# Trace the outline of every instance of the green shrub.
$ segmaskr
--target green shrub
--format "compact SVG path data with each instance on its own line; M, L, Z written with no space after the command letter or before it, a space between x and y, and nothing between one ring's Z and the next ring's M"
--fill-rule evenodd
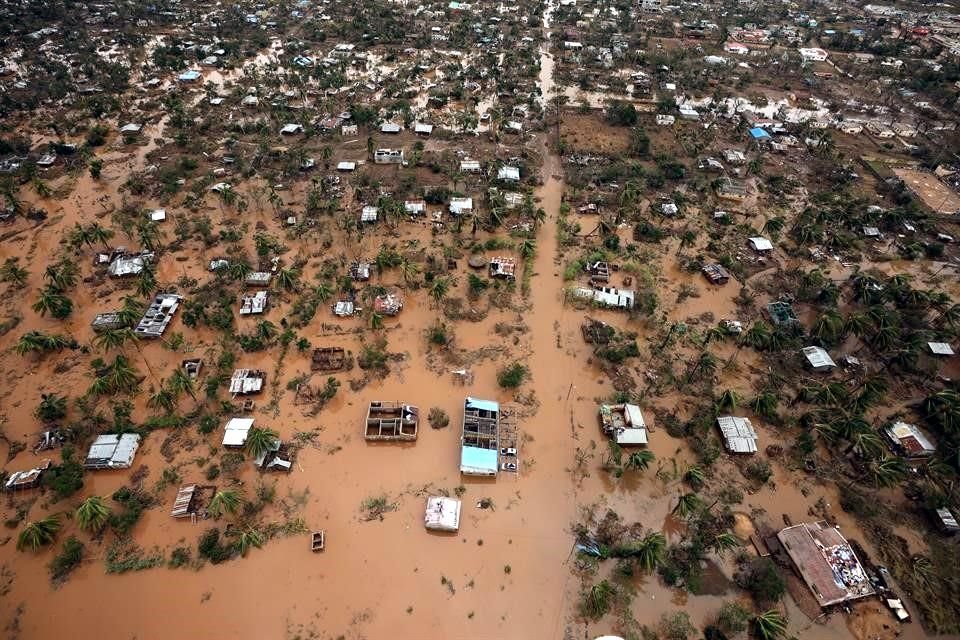
M450 419L447 413L442 409L438 407L434 407L430 409L428 416L428 421L431 427L435 429L443 428L449 426Z
M213 528L204 533L200 538L198 542L198 552L199 556L208 560L214 564L218 564L231 559L237 554L232 545L225 545L221 543L221 534L218 528Z
M772 475L772 469L768 461L759 459L752 461L745 466L744 471L745 476L762 484L764 484L769 480Z
M56 501L71 496L83 487L83 465L74 459L75 451L73 447L68 445L63 448L61 465L54 465L43 474L42 484L53 491Z
M111 513L109 520L110 527L121 537L126 536L133 528L140 518L144 510L153 505L153 499L142 491L121 487L111 497L122 506L122 511Z
M168 567L173 569L187 566L190 564L192 557L192 550L188 547L176 547L172 552L168 563Z
M62 581L77 567L81 564L84 554L84 545L71 535L64 543L61 552L54 558L49 566L52 580L57 581Z
M786 585L775 564L768 558L755 558L750 562L742 567L735 577L737 584L748 591L757 603L762 606L771 605L780 600L785 592Z
M510 389L519 387L528 376L528 369L523 365L518 362L514 362L513 364L500 370L498 373L497 380L500 387Z

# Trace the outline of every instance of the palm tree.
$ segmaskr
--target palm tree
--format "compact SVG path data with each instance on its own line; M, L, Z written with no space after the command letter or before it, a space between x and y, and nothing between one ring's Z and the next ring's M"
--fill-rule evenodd
M663 534L659 532L652 532L643 538L637 546L635 550L635 556L638 564L645 573L650 573L662 563L664 557L666 546L666 540Z
M370 316L369 325L372 330L378 331L382 329L384 325L384 315L376 311L373 311Z
M889 351L900 339L900 331L898 325L890 323L884 318L878 325L870 340L869 341L873 347L882 352Z
M145 307L137 298L130 296L126 296L123 300L123 306L117 313L119 322L126 327L131 327L144 315Z
M699 355L697 359L693 363L686 377L688 382L696 378L704 377L711 379L714 375L718 366L717 358L708 351L704 350Z
M34 412L34 415L43 422L50 423L55 422L63 418L67 415L67 399L63 396L58 395L54 393L42 393L41 400Z
M75 263L71 260L65 258L60 260L55 264L47 267L44 273L44 278L54 288L62 292L75 286L79 276L79 270Z
M741 546L739 541L735 535L729 532L724 532L714 536L710 544L710 548L717 554L722 556L727 552L738 548Z
M751 346L756 349L761 350L768 347L771 333L770 328L764 321L761 320L754 323L743 335L741 339L741 343Z
M44 351L44 337L42 333L37 331L30 331L20 337L15 346L15 350L18 355L23 355L29 352Z
M684 518L693 513L700 510L703 506L703 502L700 497L693 493L686 493L679 496L678 503L674 508L672 512L682 518Z
M78 222L76 222L73 229L67 234L67 240L74 250L79 250L84 244L91 245L91 240L87 228L82 225Z
M844 327L844 321L842 317L836 309L827 309L820 314L815 322L811 331L811 335L825 342L833 342L841 337Z
M137 294L145 297L153 294L157 287L157 282L153 268L145 264L138 277L135 290Z
M79 505L75 512L75 518L79 526L82 530L91 531L95 533L101 531L108 521L111 513L110 509L101 496L90 496Z
M15 346L15 350L19 355L23 355L29 352L60 350L73 344L72 340L61 334L47 334L37 331L30 331L23 335L18 341Z
M275 431L268 428L253 427L249 431L244 446L246 451L254 460L264 455L274 447L280 435Z
M52 543L61 526L58 514L51 514L45 518L27 523L18 535L16 546L17 550L22 551L26 549L35 551L41 547Z
M139 378L138 373L127 358L123 354L118 354L109 368L109 371L106 376L109 388L114 391L134 391L139 385Z
M266 540L264 534L258 530L253 528L247 528L240 532L237 543L241 556L245 557L248 551L252 547L261 548Z
M850 444L845 452L858 451L860 455L866 458L873 459L882 456L884 449L884 444L877 432L871 429L867 429L856 432L849 440Z
M778 216L767 219L762 227L762 231L776 239L782 231L785 225L784 217Z
M211 499L208 508L208 512L215 517L219 517L226 513L231 514L235 514L239 507L242 501L241 495L238 491L230 489L223 489L216 492Z
M178 368L173 372L168 380L168 388L177 396L183 393L187 393L194 400L196 400L194 380L188 376L182 368Z
M843 333L855 335L860 339L867 334L872 327L873 323L869 316L864 313L851 313L846 319L844 324Z
M956 331L959 326L960 328L960 304L953 304L942 311L936 321L939 326L948 326L951 330Z
M106 250L110 248L107 242L109 240L115 235L113 230L105 228L98 222L93 222L87 229L88 236L91 242L100 242Z
M277 276L277 281L280 287L287 291L294 291L299 288L299 272L294 269L279 269Z
M712 326L704 332L704 339L703 346L705 347L714 341L724 341L730 334L725 330L719 326Z
M116 329L108 329L96 334L91 341L94 346L106 352L118 348L122 349L123 345L129 341L137 339L136 333L128 327Z
M607 613L611 606L611 601L616 594L616 589L608 580L604 580L593 586L588 590L584 599L584 612L591 617L598 619Z
M257 335L264 340L270 340L278 335L279 331L275 324L268 320L264 320L257 323L256 327Z
M325 281L320 283L313 288L313 297L320 302L325 302L331 298L335 292L332 286L327 282Z
M416 281L421 271L419 265L406 257L402 257L399 267L401 275L405 284L409 285L412 281Z
M177 404L176 396L170 389L162 385L147 401L147 406L154 409L163 409L167 414L171 414L175 411Z
M870 479L875 487L889 488L898 485L907 475L908 471L908 467L902 458L885 455L877 460L870 461L867 466L866 474Z
M742 398L735 390L727 389L720 395L715 404L715 410L718 414L726 411L731 412L735 412L737 408L742 402Z
M73 307L73 302L69 298L62 294L61 290L49 284L41 290L39 297L36 302L31 306L33 310L43 316L49 312L51 316L57 319L64 319L72 313Z
M439 308L448 295L452 282L452 278L448 277L438 277L433 280L429 290L429 293Z
M703 468L699 465L693 465L686 470L683 477L688 484L695 489L697 489L705 484L706 478Z
M525 260L529 260L533 258L536 252L536 241L531 238L526 238L521 241L518 250L520 256Z
M750 403L750 407L756 414L769 420L777 418L777 408L779 400L778 395L768 390L763 390Z
M237 260L231 260L229 265L227 271L231 278L238 281L244 280L248 275L254 271L253 267L244 260L239 259Z
M537 207L534 212L532 218L534 225L535 230L541 226L545 221L547 216L546 211L541 207Z
M627 458L624 468L627 470L631 470L644 471L648 469L652 461L655 460L655 456L653 452L646 449L641 449L630 454Z
M787 625L787 621L779 611L775 610L769 610L754 617L753 622L755 634L759 640L778 640L786 635Z
M697 239L697 234L695 230L685 229L681 234L676 255L678 256L682 254L683 250L694 245Z
M10 283L16 288L21 288L25 286L29 276L29 271L25 268L18 265L18 258L7 258L0 269L0 281Z

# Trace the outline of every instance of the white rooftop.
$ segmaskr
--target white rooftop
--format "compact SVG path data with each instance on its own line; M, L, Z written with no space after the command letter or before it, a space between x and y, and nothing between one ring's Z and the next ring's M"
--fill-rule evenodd
M472 197L466 197L464 198L452 198L449 205L449 212L454 215L459 215L462 213L472 211L473 207Z
M813 369L832 368L836 366L836 364L825 350L817 346L810 346L802 349L802 352Z
M141 435L133 433L120 434L107 434L98 436L91 445L84 464L85 467L98 469L107 468L130 468L140 443Z
M222 442L222 446L231 446L236 447L243 446L246 440L248 433L254 424L254 419L250 418L233 418L226 423L224 436Z
M425 527L430 530L435 530L453 532L457 531L459 527L461 508L461 501L457 499L440 496L432 496L427 499L425 514Z
M948 343L938 342L928 342L928 346L933 354L937 355L950 356L954 355L954 352L952 348Z
M769 251L773 249L773 245L768 239L761 237L752 237L748 239L748 241L752 248L756 251Z
M724 438L724 443L727 450L734 453L756 453L758 436L749 418L729 416L721 416L717 418L717 423Z

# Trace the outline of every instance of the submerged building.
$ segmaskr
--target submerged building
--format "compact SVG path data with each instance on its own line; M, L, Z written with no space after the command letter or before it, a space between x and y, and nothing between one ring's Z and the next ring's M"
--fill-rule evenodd
M498 452L500 408L498 402L467 397L464 404L463 432L462 430L460 472L465 475L486 476L496 477L498 468Z

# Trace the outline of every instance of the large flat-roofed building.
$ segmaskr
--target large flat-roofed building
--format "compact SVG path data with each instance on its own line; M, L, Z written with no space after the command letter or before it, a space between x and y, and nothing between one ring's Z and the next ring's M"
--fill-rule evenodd
M156 296L134 330L136 334L143 337L160 338L170 323L182 300L181 296L175 294L163 293Z
M496 476L498 468L498 449L500 408L498 402L467 397L464 403L464 412L460 469L463 475Z
M831 527L824 522L798 524L781 530L777 536L803 580L822 608L872 595L875 591L860 562L850 545L836 527Z

